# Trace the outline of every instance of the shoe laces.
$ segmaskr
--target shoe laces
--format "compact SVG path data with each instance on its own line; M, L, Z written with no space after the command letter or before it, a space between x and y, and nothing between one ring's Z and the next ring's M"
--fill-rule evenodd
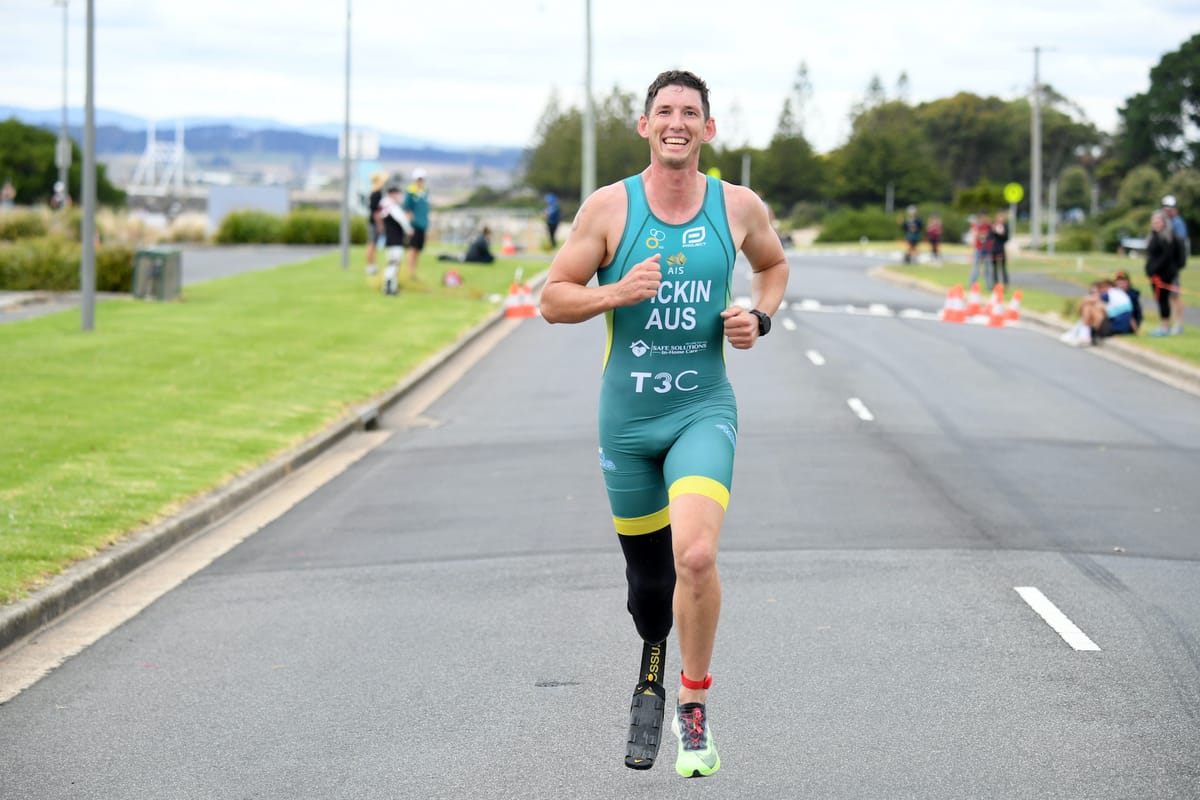
M690 704L680 710L680 722L684 746L684 750L702 750L706 748L705 709L702 704Z

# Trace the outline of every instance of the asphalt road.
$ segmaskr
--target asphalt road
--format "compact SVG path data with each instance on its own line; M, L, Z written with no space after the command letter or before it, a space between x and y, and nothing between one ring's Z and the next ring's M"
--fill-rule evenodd
M1194 798L1200 795L1200 498L1200 399L1032 330L944 324L926 318L940 299L867 278L868 260L801 257L775 331L752 351L728 354L742 415L733 499L722 540L723 607L710 709L724 767L713 779L684 781L672 769L669 739L661 766L638 774L621 765L628 698L641 650L624 609L624 577L595 459L595 399L604 323L560 327L527 320L419 416L389 415L373 449L234 548L0 708L0 798L507 798L688 797L785 798ZM1030 587L1076 626L1059 625Z

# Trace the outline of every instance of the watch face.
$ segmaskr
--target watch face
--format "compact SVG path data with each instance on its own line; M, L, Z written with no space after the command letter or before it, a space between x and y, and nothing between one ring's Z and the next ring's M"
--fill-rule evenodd
M758 319L759 336L767 335L771 328L771 320L769 316L763 312L756 310L752 310L752 312Z

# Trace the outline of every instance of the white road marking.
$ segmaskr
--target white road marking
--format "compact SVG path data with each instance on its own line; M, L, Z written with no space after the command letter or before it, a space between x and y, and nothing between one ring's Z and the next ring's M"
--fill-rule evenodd
M797 324L789 317L787 317L782 320L782 325L786 330L793 331L797 329Z
M810 361L812 363L817 366L823 366L826 362L823 356L818 352L814 350L808 350L805 354Z
M1099 647L1087 636L1040 591L1035 587L1014 587L1015 590L1036 613L1048 624L1076 651L1100 651Z
M847 399L847 403L851 410L861 419L865 421L872 421L875 419L873 415L866 406L861 399L855 397Z

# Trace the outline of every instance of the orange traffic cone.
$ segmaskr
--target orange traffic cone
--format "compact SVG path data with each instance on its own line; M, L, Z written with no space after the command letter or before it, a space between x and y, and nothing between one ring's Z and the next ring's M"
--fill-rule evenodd
M966 298L965 313L967 317L975 316L981 313L982 307L978 282L974 282L971 286Z
M511 234L505 233L502 238L502 242L501 253L507 256L516 255L516 248Z
M530 318L538 315L538 310L532 299L532 293L528 283L521 283L515 280L510 286L509 294L505 302L505 316L511 318Z
M1010 321L1019 321L1020 309L1022 298L1022 291L1019 289L1014 291L1006 312L1006 319Z
M956 285L947 290L947 294L940 317L942 321L957 323L963 322L964 318L964 310L962 298L962 289L961 285Z
M940 317L942 321L951 321L952 313L954 291L952 287L947 291Z
M957 284L951 289L952 295L951 318L948 320L955 323L963 323L966 319L966 313L963 287Z
M993 327L1004 327L1007 315L1003 294L1004 288L1002 284L996 284L993 290L992 296L988 306L988 326Z

